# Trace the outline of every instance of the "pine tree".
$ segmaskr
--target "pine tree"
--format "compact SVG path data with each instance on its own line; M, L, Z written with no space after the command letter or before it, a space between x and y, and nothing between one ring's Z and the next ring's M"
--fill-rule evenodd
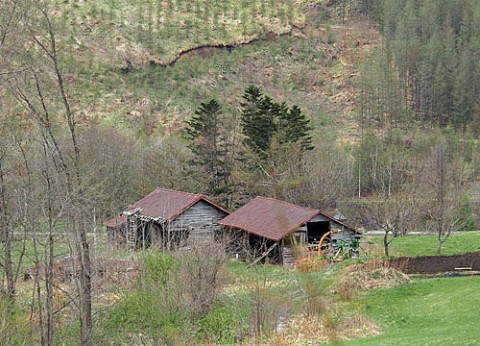
M208 102L201 103L195 114L191 119L187 121L186 136L189 143L189 147L196 157L193 163L205 167L207 173L209 178L209 193L214 194L220 193L222 188L225 188L228 180L229 170L225 165L228 148L224 136L222 136L222 109L220 104L214 98Z
M275 127L272 109L273 102L268 96L264 96L260 88L254 86L249 86L246 90L243 96L241 120L242 126L242 131L245 136L245 143L254 153L264 154L270 145L272 136L275 132Z
M299 144L302 151L313 150L311 133L312 127L309 121L298 106L294 106L290 109L285 102L280 104L276 103L268 96L263 94L261 90L255 86L250 86L245 92L241 105L242 109L242 130L245 137L245 143L252 151L265 157L266 153L270 147L274 137L282 144L292 143Z

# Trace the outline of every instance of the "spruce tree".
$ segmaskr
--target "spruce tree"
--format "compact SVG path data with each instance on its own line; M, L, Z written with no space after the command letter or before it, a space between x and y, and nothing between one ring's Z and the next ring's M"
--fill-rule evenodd
M254 152L260 154L264 153L269 148L272 136L275 132L274 116L272 110L273 103L270 97L264 96L261 90L255 86L249 86L246 90L243 96L241 120L242 126L242 131L245 136L245 144Z
M229 171L225 166L225 159L228 149L226 142L221 134L222 128L222 109L220 104L214 98L208 102L201 103L194 116L189 120L187 120L186 137L189 143L189 147L196 156L193 163L205 167L209 177L209 193L214 194L220 193L222 187L222 183L226 182Z
M294 143L299 144L302 151L313 149L311 133L312 129L310 122L302 112L298 106L294 106L290 109L285 102L279 104L275 102L268 96L263 94L261 90L255 86L251 86L246 89L241 105L242 109L242 131L245 136L245 144L254 152L261 156L265 156L272 143L272 139L275 135L280 144Z
M279 106L279 124L278 128L283 132L283 138L286 143L298 143L303 151L311 150L315 147L312 146L312 137L311 132L313 129L309 121L299 107L295 105L289 109L284 103Z

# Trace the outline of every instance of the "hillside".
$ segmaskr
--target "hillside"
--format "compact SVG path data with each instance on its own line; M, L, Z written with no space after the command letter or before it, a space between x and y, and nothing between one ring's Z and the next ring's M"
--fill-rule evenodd
M477 278L412 279L387 265L384 257L406 255L421 256L409 263L432 263L423 255L460 254L478 249L480 214L480 78L480 0L99 0L4 0L0 2L0 288L0 345L20 344L125 345L200 345L227 344L293 346L329 342L375 343L428 342L434 322L447 322L434 343L450 337L470 315ZM247 237L234 226L227 230L218 219L258 196L291 203L312 217L304 227L289 209L256 207L282 224L282 240L257 232L264 214L247 213L253 224ZM358 241L331 240L332 252L324 258L321 242L333 228L375 230L375 236L361 238L359 258L352 258ZM268 261L282 251L296 257L296 267L278 267ZM173 197L157 205L148 195L159 187ZM346 217L346 222L325 223L318 211ZM469 323L458 343L472 341L474 332ZM431 321L417 314L439 306ZM312 242L304 254L296 240ZM451 300L451 291L459 282L458 299ZM145 197L148 203L126 208ZM142 215L141 208L160 210ZM466 262L478 255L461 255ZM172 208L170 217L158 212ZM243 256L255 263L238 262ZM452 261L439 257L438 263Z
M191 115L198 104L216 94L231 112L235 111L243 90L250 84L256 84L273 97L284 100L291 104L301 104L302 108L324 135L335 136L338 129L341 139L349 141L358 134L357 125L353 118L355 97L355 78L358 74L357 62L372 53L379 41L378 34L367 21L354 21L338 25L333 9L324 4L281 1L215 1L208 3L169 0L160 2L149 1L129 2L59 2L53 12L59 49L64 62L63 70L68 71L70 92L78 96L76 100L80 119L111 125L124 132L150 136L154 132L159 134L178 133L183 121Z

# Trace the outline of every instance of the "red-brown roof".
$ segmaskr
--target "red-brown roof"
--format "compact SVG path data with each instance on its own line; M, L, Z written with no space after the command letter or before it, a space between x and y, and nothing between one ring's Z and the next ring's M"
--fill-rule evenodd
M295 230L312 218L321 212L318 210L302 207L285 202L270 198L260 197L256 198L218 222L219 224L243 230L256 235L276 241L281 239L291 232Z
M229 211L206 198L202 195L178 191L162 188L156 188L156 189L129 207L124 212L124 214L134 212L139 209L140 211L140 216L149 219L157 219L161 220L172 221L185 211L198 202L202 200L229 214ZM123 215L115 219L116 218L112 218L104 222L104 225L108 227L116 227L118 221L126 222L126 217Z
M103 222L103 225L109 228L116 228L126 222L126 216L122 215L117 215L110 218Z

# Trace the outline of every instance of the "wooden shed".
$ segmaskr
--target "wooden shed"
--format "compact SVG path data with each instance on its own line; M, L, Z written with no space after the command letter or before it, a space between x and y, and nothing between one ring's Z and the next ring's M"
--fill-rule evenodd
M247 251L253 252L256 260L268 260L275 263L292 264L295 248L301 248L306 251L318 251L319 242L322 236L333 230L340 230L329 235L328 241L334 249L339 243L348 244L359 238L362 234L353 228L316 209L306 208L271 198L257 197L218 222L235 231L237 235L248 247Z
M161 188L157 188L146 196L126 209L122 214L109 219L104 222L109 232L109 238L119 240L125 244L128 249L154 246L170 249L185 245L213 240L225 229L218 225L218 221L228 215L229 211L202 195Z

